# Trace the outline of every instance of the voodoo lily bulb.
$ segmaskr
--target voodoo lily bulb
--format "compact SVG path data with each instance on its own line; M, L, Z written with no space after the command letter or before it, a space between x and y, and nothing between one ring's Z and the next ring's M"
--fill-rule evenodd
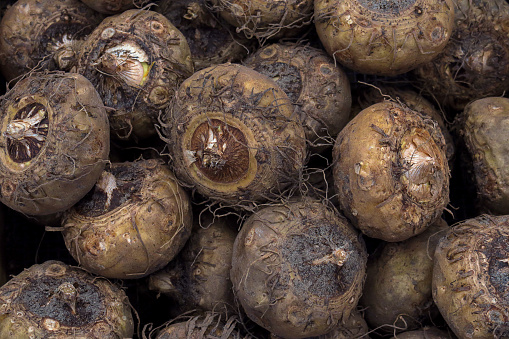
M434 253L432 288L433 298L441 313L449 326L458 338L509 338L509 296L508 280L509 260L508 252L509 244L509 215L499 216L481 215L474 218L465 220L449 229L447 233L442 236Z
M110 107L109 118L113 137L121 139L137 140L156 135L154 124L157 120L160 111L166 107L180 83L192 74L194 70L189 47L185 38L162 14L151 11L131 9L117 15L107 17L90 35L79 51L77 71L92 82L100 94L106 106Z
M439 218L436 222L429 226L423 233L400 242L382 242L370 256L367 265L367 275L360 303L364 310L364 317L371 328L378 328L381 333L398 333L419 328L423 325L436 320L439 312L432 300L431 282L433 267L433 260L432 256L439 240L450 227L443 219ZM387 324L391 324L396 327L385 326Z
M332 145L335 138L348 121L352 101L349 81L344 71L335 65L334 61L326 52L321 49L290 43L280 43L266 46L260 49L244 61L245 65L271 78L282 88L292 101L303 122L308 143L312 150L322 150Z
M367 107L348 123L338 135L333 150L333 170L334 184L339 196L340 207L353 224L367 236L391 242L402 241L422 232L441 215L449 201L449 170L446 153L446 146L444 138L437 123L432 119L395 102L386 101Z
M228 62L236 62L242 60L254 47L254 43L235 31L235 27L230 25L216 13L211 10L208 3L204 0L160 0L157 4L156 11L165 15L185 36L190 48L195 68L196 71L217 64Z
M103 16L77 0L19 0L10 7L6 12L0 23L0 69L7 81L27 73L34 68L38 70L60 70L69 71L75 63L77 50L86 37L102 20Z
M0 188L0 201L11 208L29 215L45 215L60 212L69 208L87 194L99 177L108 159L110 140L109 126L106 112L98 93L87 79L77 73L33 74L19 82L1 98L0 103Z
M236 27L238 32L242 32L249 39L257 39L262 45L269 39L275 39L295 36L299 34L312 23L313 7L313 0L308 0L211 0L212 9L232 25Z
M167 165L154 159L133 162L113 163L104 171L91 192L70 209L64 216L62 221L65 244L74 258L88 271L109 278L127 279L132 278L140 278L162 268L178 254L191 234L192 222L191 204L187 194L179 185Z
M509 98L499 97L487 97L469 102L463 112L456 117L455 124L458 128L459 135L465 146L471 162L473 177L476 187L478 207L484 212L491 214L498 214L502 215L509 214L509 188L507 184L509 177L508 154L507 133L509 133Z
M129 301L124 291L106 279L94 276L83 270L58 261L51 260L28 268L10 280L0 288L0 338L22 339L31 338L88 338L92 339L111 338L132 338L134 330L134 324Z
M244 223L234 242L232 266L230 274L235 294L249 318L271 332L284 338L298 339L323 335L344 324L355 311L362 290L366 271L367 253L364 243L357 232L344 217L321 203L306 199L283 204L275 204L260 209L250 216Z
M392 76L407 72L421 64L430 61L444 49L451 35L454 24L454 9L452 0L404 0L400 1L374 0L370 1L364 0L341 1L315 0L314 5L315 24L317 33L327 52L343 65L353 70L361 73Z
M451 40L439 56L415 69L416 84L426 93L431 95L434 99L448 111L462 111L470 101L492 96L503 96L509 87L509 4L504 0L486 0L474 1L462 0L456 2L456 26Z
M453 138L447 127L445 120L440 111L438 111L432 103L419 93L403 86L379 85L372 87L363 88L356 101L357 109L362 110L378 102L382 102L388 97L395 99L412 109L430 117L437 123L445 139L447 147L447 157L449 162L449 166L453 165L454 159L455 147ZM355 116L355 111L351 113Z
M149 276L149 289L166 295L178 303L182 312L196 309L226 314L231 311L235 304L230 277L233 244L236 236L238 224L235 218L230 216L215 217L210 213L194 219L195 221L192 233L184 248L179 253L165 268Z
M276 199L285 193L286 189L298 183L300 174L305 162L307 153L304 129L298 117L293 114L293 106L284 91L271 79L245 66L227 63L210 67L197 72L183 82L161 122L163 137L172 153L173 159L172 164L176 176L186 184L196 188L197 192L208 198L237 207L252 207L252 203Z

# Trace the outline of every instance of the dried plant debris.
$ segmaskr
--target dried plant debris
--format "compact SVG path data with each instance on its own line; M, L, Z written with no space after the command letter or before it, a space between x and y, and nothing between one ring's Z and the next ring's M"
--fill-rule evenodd
M161 327L150 332L148 338L163 339L252 339L257 338L243 332L243 326L238 317L234 316L224 316L218 313L208 312L202 315L183 315L176 318Z

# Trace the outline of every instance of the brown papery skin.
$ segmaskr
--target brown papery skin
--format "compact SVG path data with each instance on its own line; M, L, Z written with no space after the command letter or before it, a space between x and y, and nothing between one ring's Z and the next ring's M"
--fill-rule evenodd
M468 219L452 227L449 231L440 241L435 251L432 287L433 298L442 315L453 332L461 339L505 338L509 337L509 326L507 321L509 313L508 280L509 216L499 216L481 215L474 218Z
M339 134L333 149L333 170L334 184L339 196L341 209L354 225L367 236L392 242L405 240L422 232L441 215L449 200L449 168L447 162L445 141L436 122L408 108L393 102L387 101L372 105L360 112Z
M454 8L452 0L440 0L368 1L364 0L342 1L316 0L314 6L315 24L317 33L326 51L344 66L361 73L370 74L393 76L407 72L421 64L431 60L444 49L451 35L454 23Z

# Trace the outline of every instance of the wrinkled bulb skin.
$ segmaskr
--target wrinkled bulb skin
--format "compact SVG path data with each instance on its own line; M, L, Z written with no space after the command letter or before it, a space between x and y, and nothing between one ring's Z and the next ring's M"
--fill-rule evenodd
M182 33L160 13L148 10L131 9L120 14L107 17L90 35L79 50L77 72L83 75L92 82L100 94L105 106L112 108L108 113L113 137L120 140L137 141L156 135L155 124L161 111L166 108L180 83L192 74L194 70L188 43Z
M395 76L409 71L435 58L445 47L451 35L454 25L454 8L452 0L439 0L369 1L365 0L343 1L317 0L314 4L314 15L316 31L327 52L338 62L344 66L364 74Z
M335 138L348 121L352 102L350 84L346 74L340 67L336 66L333 59L323 50L291 43L280 43L269 45L261 48L244 61L245 65L275 80L290 98L303 122L310 151L320 152L332 145Z
M447 145L447 156L450 168L454 162L455 147L453 138L448 128L442 115L429 100L417 92L411 89L405 87L393 86L387 85L389 86L371 87L371 86L362 91L361 96L356 100L361 110L366 108L378 102L382 102L388 97L395 99L403 103L410 108L434 119L438 124L441 130Z
M335 188L339 195L340 208L353 224L367 236L391 242L402 241L423 232L434 221L441 216L449 201L449 179L450 173L447 161L445 141L437 123L430 118L397 103L386 101L369 106L352 119L338 135L333 150L333 175Z
M446 111L461 112L469 102L491 96L503 96L509 86L509 43L508 39L509 31L509 4L504 0L482 0L478 1L458 0L455 4L455 28L450 41L441 54L434 59L415 69L413 73L416 79L416 85L426 93L431 95Z
M185 312L197 309L225 314L232 311L233 304L235 305L230 278L233 244L237 234L236 230L238 226L235 218L229 216L215 217L205 213L206 218L195 217L192 234L183 249L172 262L163 269L149 276L149 289L169 296L180 304L182 311Z
M477 29L477 22L475 33L469 28L463 30L462 35L458 34L451 44L447 45L445 51L434 60L414 70L420 88L434 95L440 104L456 112L462 111L469 102L485 97L502 95L509 86L509 44L507 40L507 34L488 28Z
M179 253L191 234L192 222L191 203L187 193L178 184L168 166L157 160L151 159L136 162L112 163L109 169L105 170L95 186L93 191L72 208L63 218L62 223L64 240L67 248L78 263L89 272L109 278L130 279L142 278L162 268Z
M318 338L321 339L341 339L364 338L369 338L369 334L370 330L365 320L363 315L357 310L353 310L348 318L341 321L341 324L331 331L324 335L321 335L317 337L311 337L314 339ZM283 337L278 336L272 332L269 339L283 339Z
M186 38L190 48L194 64L195 70L196 71L218 64L229 62L240 62L251 52L256 48L256 42L248 39L241 33L236 32L235 27L229 24L216 13L211 10L209 2L205 0L160 0L154 10L166 16L183 34Z
M505 338L509 337L508 312L509 303L508 276L509 221L508 216L499 216L481 215L474 218L466 220L452 227L449 231L440 241L434 255L434 266L432 288L434 300L444 318L449 326L458 338Z
M46 338L88 338L92 339L111 338L132 338L134 331L134 323L128 298L123 290L107 280L94 276L83 270L57 261L52 260L32 266L15 276L0 288L0 338L5 339Z
M229 23L237 28L237 32L242 32L249 39L257 39L262 46L267 40L272 39L295 36L300 33L312 23L313 1L307 0L212 0L213 10L217 12Z
M509 150L506 137L509 132L509 98L497 97L487 97L470 102L461 114L457 116L456 122L459 127L459 134L467 149L473 165L473 171L478 199L478 206L483 212L500 215L509 214L509 188L507 184L509 180L509 161L507 157Z
M276 200L297 184L307 156L305 133L299 117L294 115L293 106L284 91L271 79L245 66L227 63L210 67L197 72L182 83L171 105L161 121L161 133L169 148L173 152L171 165L177 177L184 183L205 197L232 207L251 208L253 203L270 200Z
M58 70L69 71L76 64L76 54L80 45L88 35L102 20L104 17L78 0L19 0L6 10L5 14L0 23L0 69L6 80L10 81L23 75L34 69L39 71L44 70Z
M94 185L108 160L110 141L109 125L107 115L99 95L88 80L79 74L71 73L36 73L20 81L0 99L0 105L0 150L0 201L9 207L27 215L48 215L66 210L83 198Z
M249 318L275 335L292 339L313 337L323 335L344 323L354 312L361 294L366 272L367 252L363 241L356 230L337 212L316 201L305 199L303 200L261 208L245 221L234 243L231 277L235 294Z
M364 317L371 328L377 328L380 333L398 333L398 339L400 332L414 330L420 328L422 324L436 322L439 313L433 301L431 286L432 282L433 262L432 256L439 240L448 230L450 226L440 218L422 233L404 241L391 243L385 242L370 255L367 266L367 275L362 296L359 303L364 309ZM388 323L394 326L386 326Z

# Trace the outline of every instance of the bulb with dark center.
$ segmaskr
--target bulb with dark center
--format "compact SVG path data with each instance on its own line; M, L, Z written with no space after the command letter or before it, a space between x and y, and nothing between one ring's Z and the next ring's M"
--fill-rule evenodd
M23 305L25 309L34 315L43 319L46 330L56 330L62 327L81 327L98 321L105 316L106 306L101 300L101 291L92 284L88 282L86 283L74 277L64 279L42 276L39 280L35 281L29 280L19 297L15 299L14 303Z
M249 167L249 152L244 134L238 129L216 119L214 119L200 124L194 132L191 142L191 153L199 169L205 176L211 180L224 183L233 182L241 178L247 171Z
M493 239L490 246L478 251L483 253L489 262L488 273L489 280L499 296L507 303L509 300L509 288L506 286L509 278L509 252L507 248L509 240L506 234L500 234L497 238Z
M277 62L272 63L264 63L259 65L254 68L257 71L270 77L281 87L291 100L295 104L298 100L301 94L303 86L302 82L301 73L298 68L294 66L289 63Z
M68 305L73 315L76 315L76 305L78 294L78 292L75 286L69 282L64 282L58 287L56 292L54 296L60 299L63 303Z
M454 225L442 236L434 253L433 276L432 282L433 298L441 313L451 329L458 338L509 338L509 314L508 310L509 300L509 290L508 245L509 238L508 229L509 221L507 215L493 215L483 214Z
M19 110L12 121L7 126L5 134L7 138L7 146L8 152L13 161L19 163L23 163L29 161L38 155L45 142L48 133L49 123L46 109L41 103L32 103Z
M126 163L126 166L118 165L111 169L103 171L94 188L88 195L77 204L75 206L78 213L91 218L103 215L116 209L136 196L140 194L142 183L140 179L146 175L142 167Z

